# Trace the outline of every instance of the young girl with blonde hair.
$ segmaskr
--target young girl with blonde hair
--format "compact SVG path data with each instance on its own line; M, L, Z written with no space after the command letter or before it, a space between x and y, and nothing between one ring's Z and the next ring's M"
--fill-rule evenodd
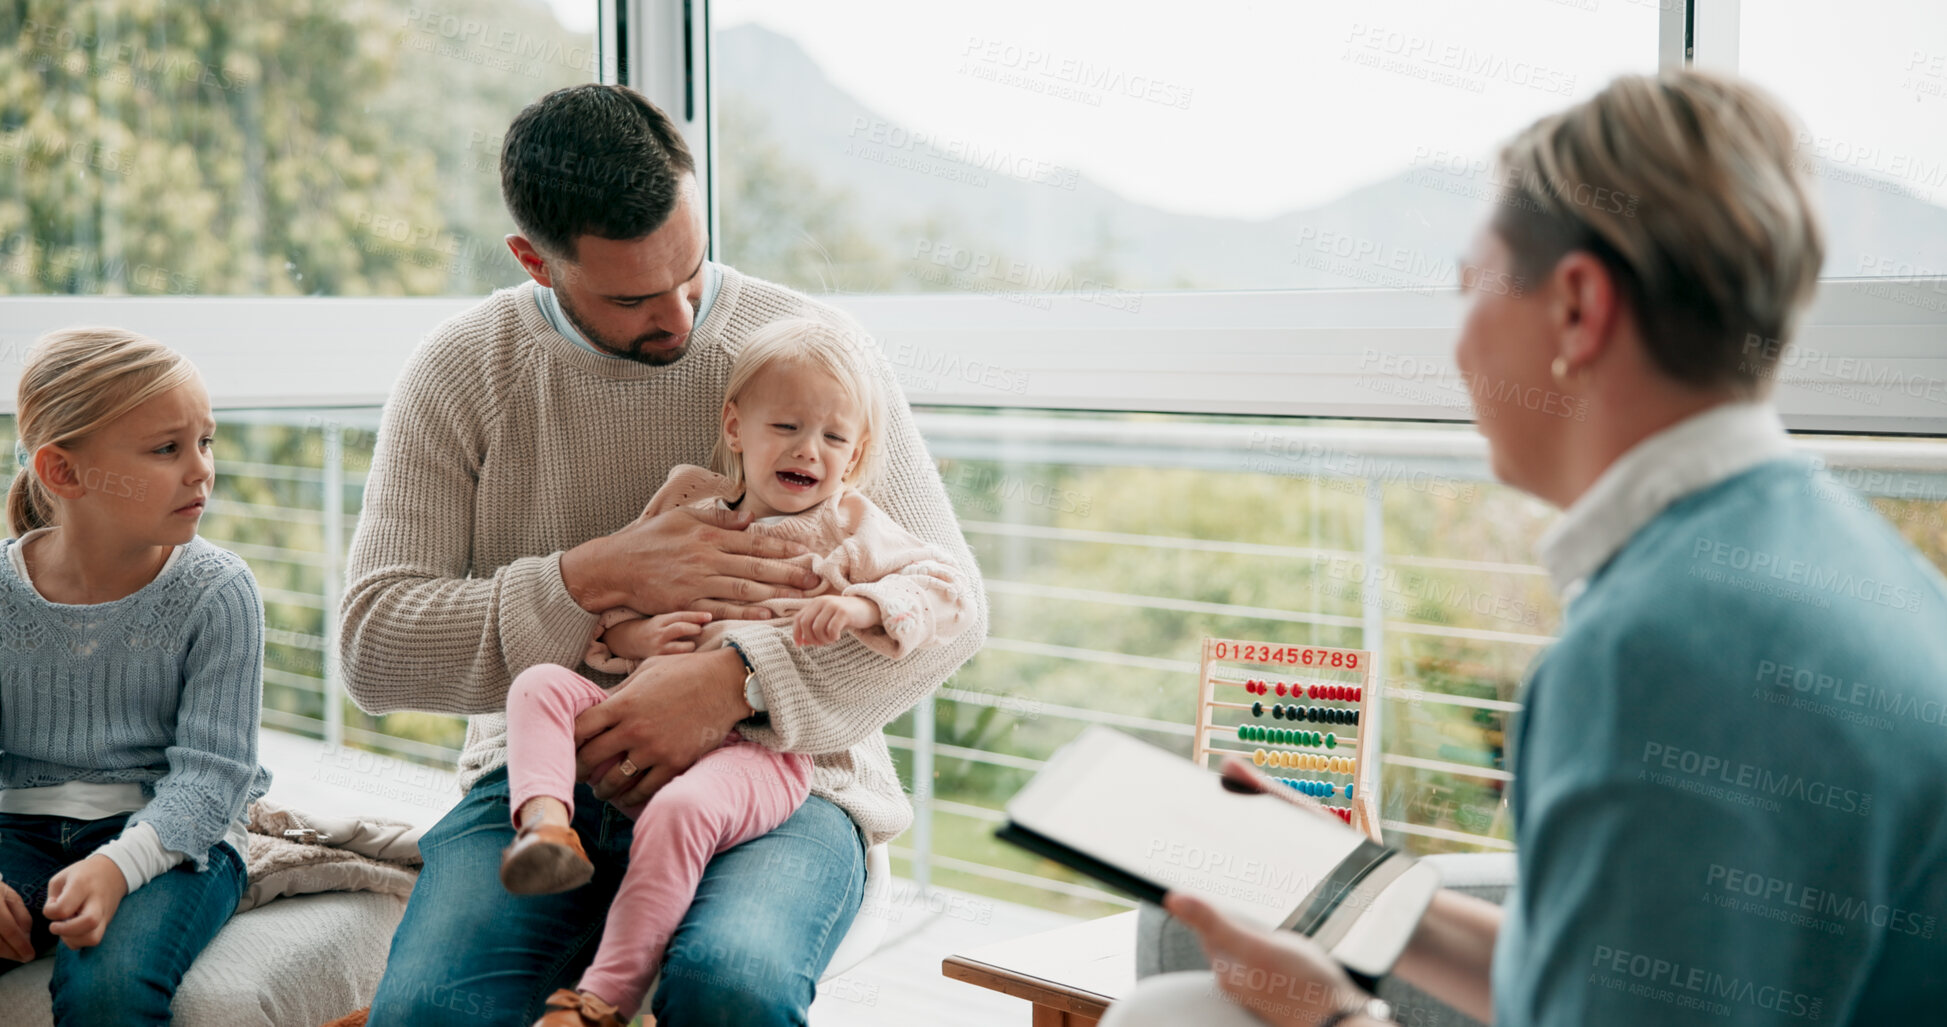
M798 558L822 580L805 598L769 601L778 630L791 630L798 646L830 645L850 635L890 659L954 638L975 616L973 595L946 555L909 534L858 490L871 481L886 400L855 339L835 327L811 319L788 319L760 328L736 355L727 384L713 470L677 465L647 506L646 517L674 507L732 508L756 515L748 530L801 543L808 554ZM634 1017L713 855L774 829L806 801L813 766L810 755L772 751L734 733L654 794L645 805L622 810L636 821L628 868L613 901L597 955L576 989L551 995L540 1027L619 1026ZM575 717L608 697L602 688L566 667L540 664L520 673L508 695L510 808L518 835L503 857L502 880L510 891L527 894L559 892L583 885L595 871L569 821L575 780ZM664 654L721 647L728 623L710 623L709 614L682 611L649 619ZM637 664L613 655L602 641L605 631L640 616L626 609L603 614L584 661L596 669L625 673ZM619 769L627 777L643 771L624 759Z
M16 472L5 507L12 538L0 540L0 971L31 960L60 942L51 983L56 1024L166 1024L181 976L234 911L244 886L245 810L268 789L270 775L257 764L264 614L255 581L242 560L196 535L213 483L213 419L207 394L193 364L155 340L114 328L78 328L50 333L32 348L18 386Z

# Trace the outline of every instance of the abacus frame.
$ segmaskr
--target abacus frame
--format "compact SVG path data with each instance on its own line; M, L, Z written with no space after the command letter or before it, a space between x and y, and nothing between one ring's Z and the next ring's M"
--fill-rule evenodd
M1371 651L1310 645L1284 645L1258 641L1206 637L1202 642L1199 675L1199 701L1195 727L1193 758L1198 765L1209 768L1212 755L1240 755L1248 760L1254 750L1212 746L1212 732L1230 732L1233 740L1235 728L1213 723L1214 709L1250 708L1250 704L1219 699L1215 691L1219 684L1232 688L1238 683L1216 677L1219 665L1255 668L1290 679L1300 677L1307 667L1360 675L1360 699L1352 704L1359 710L1352 774L1356 797L1351 801L1352 826L1377 842L1383 840L1376 797L1377 778L1372 771L1377 757L1377 744L1368 728L1374 724L1373 708L1379 700L1374 685L1374 658ZM1241 656L1217 655L1227 647L1230 653L1261 651L1265 659L1246 659ZM1352 658L1353 666L1329 666L1333 655ZM1344 685L1351 682L1321 680L1316 683ZM1300 662L1314 657L1326 662Z

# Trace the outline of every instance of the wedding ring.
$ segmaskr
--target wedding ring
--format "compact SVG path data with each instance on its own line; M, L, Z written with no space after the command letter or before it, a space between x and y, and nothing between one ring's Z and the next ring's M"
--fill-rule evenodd
M620 762L619 767L622 774L626 777L633 777L639 770L630 759L625 756Z

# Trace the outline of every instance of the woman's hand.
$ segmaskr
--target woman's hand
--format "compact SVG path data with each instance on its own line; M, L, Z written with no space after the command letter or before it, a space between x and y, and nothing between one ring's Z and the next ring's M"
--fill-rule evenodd
M697 611L679 611L646 618L636 618L612 625L603 632L599 639L615 656L634 661L641 661L657 656L693 652L704 626L714 619L710 613Z
M826 595L811 600L796 613L794 642L800 646L817 646L831 644L841 639L847 630L870 628L880 622L880 608L872 601L856 596Z
M32 921L31 916L17 892L4 883L0 883L0 958L21 962L31 961L35 955L31 941Z
M1226 757L1220 767L1220 774L1227 788L1233 791L1265 793L1275 796L1299 808L1344 827L1343 822L1310 797L1303 795L1288 787L1279 785L1276 779L1262 772L1250 760L1233 755Z
M106 856L92 855L58 872L50 882L44 914L51 922L51 930L71 948L76 950L97 945L127 892L126 881L119 867Z
M1237 921L1190 894L1172 891L1165 896L1165 909L1199 935L1220 988L1262 1022L1279 1027L1312 1027L1328 1014L1351 1003L1362 994L1336 962L1308 938L1291 931L1266 930Z

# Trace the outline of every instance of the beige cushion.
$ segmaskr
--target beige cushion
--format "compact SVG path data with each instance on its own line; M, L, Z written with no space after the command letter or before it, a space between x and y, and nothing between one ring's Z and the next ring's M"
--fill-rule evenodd
M391 938L406 906L404 897L374 892L335 892L284 898L234 916L200 956L183 981L172 1006L174 1023L187 1027L315 1027L369 1004L382 974ZM12 1027L52 1027L49 986L54 961L50 955L0 977L0 1019Z

